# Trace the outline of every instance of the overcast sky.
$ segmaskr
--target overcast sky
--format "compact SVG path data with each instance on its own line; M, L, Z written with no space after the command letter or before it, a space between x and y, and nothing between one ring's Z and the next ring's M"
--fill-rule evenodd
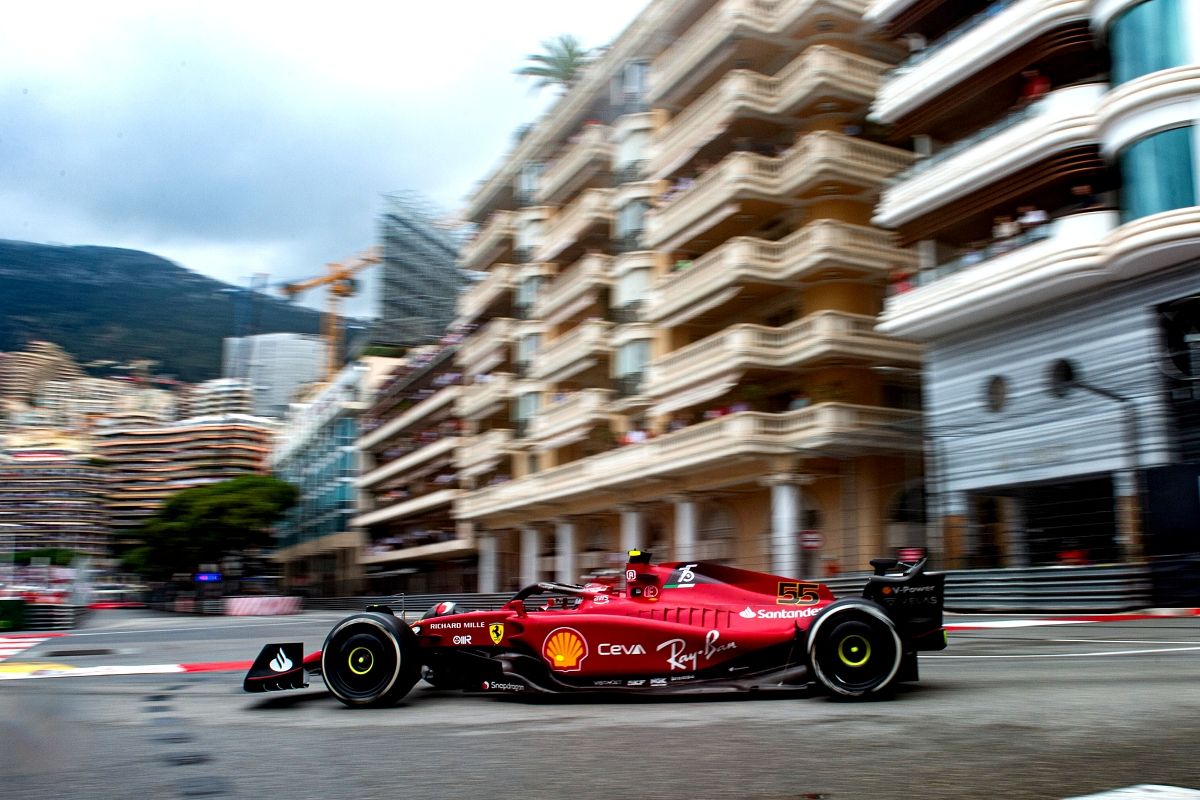
M100 2L7 3L0 33L0 238L68 244L108 245L144 249L221 280L242 284L253 272L269 273L272 282L321 274L323 263L344 259L374 243L382 194L416 189L449 212L461 207L472 185L494 169L518 125L531 120L552 100L554 91L532 92L528 81L511 74L543 41L570 32L591 48L609 43L646 4L648 0L460 0L454 3L348 2L329 4L112 0Z

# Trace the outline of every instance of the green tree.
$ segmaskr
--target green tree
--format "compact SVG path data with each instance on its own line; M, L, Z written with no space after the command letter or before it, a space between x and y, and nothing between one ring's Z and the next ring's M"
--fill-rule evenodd
M538 89L548 86L561 86L567 89L574 84L584 68L592 59L591 51L583 47L575 37L569 34L562 34L557 39L541 42L544 53L532 54L526 57L527 64L519 69L515 70L515 74L536 79L533 88Z
M140 528L136 537L140 544L126 554L125 563L128 569L150 578L166 578L175 573L194 571L200 563L218 562L225 556L268 545L270 541L270 527L296 502L298 491L291 484L270 476L249 475L182 491L169 498L159 513Z

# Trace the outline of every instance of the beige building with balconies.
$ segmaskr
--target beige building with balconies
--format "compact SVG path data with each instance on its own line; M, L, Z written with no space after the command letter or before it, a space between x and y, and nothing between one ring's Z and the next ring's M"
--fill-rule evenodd
M477 558L478 589L491 592L548 577L571 581L619 566L618 553L638 545L665 559L709 559L788 574L819 576L867 568L867 560L901 546L926 546L920 490L923 462L919 420L919 346L874 331L890 273L913 269L916 257L871 224L872 211L888 179L911 164L913 154L875 137L865 115L886 70L904 55L900 46L870 32L861 19L867 0L796 0L767 4L736 0L656 0L624 31L549 112L520 139L469 201L467 213L480 232L462 251L462 266L483 274L459 300L460 323L473 327L455 356L463 381L454 403L463 427L455 456L459 487L452 512Z

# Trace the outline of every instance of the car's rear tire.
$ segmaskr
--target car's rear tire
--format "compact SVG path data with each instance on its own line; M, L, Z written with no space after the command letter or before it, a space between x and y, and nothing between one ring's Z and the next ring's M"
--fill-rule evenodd
M351 707L367 707L393 705L410 691L420 677L417 638L404 622L391 615L375 612L351 615L334 626L326 638L321 659L323 677L330 691L344 704Z
M823 689L838 697L857 698L884 692L896 682L904 656L902 642L894 624L883 609L868 600L849 598L831 604L817 616L807 634L807 654L813 676Z

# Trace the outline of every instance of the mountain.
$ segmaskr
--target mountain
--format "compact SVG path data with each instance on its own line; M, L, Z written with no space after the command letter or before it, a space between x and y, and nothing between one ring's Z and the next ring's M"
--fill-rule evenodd
M319 333L321 312L261 294L254 295L253 309L245 290L199 275L163 258L142 251L96 246L59 246L0 240L0 351L20 350L28 340L42 339L58 343L80 363L104 359L123 361L144 358L160 362L153 371L191 382L220 377L222 338L235 335L235 324L253 319L254 333L286 332Z

